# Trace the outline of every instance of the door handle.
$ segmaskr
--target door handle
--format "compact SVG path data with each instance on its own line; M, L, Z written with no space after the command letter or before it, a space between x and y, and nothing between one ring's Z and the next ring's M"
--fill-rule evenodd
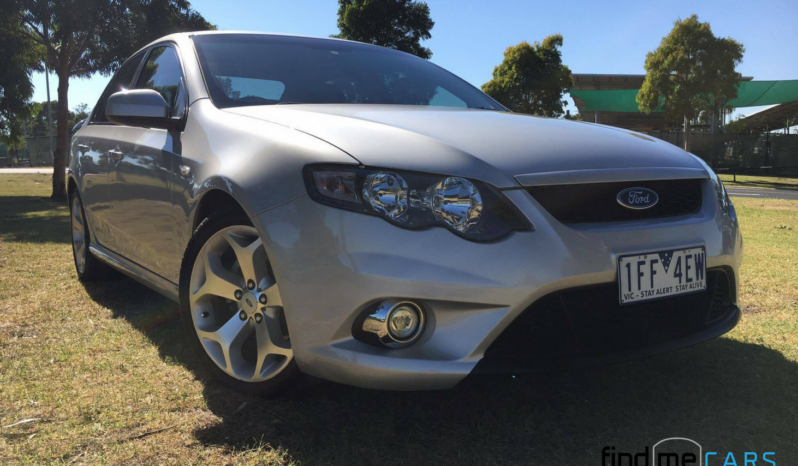
M109 150L108 152L109 156L110 159L116 162L120 161L124 156L124 155L125 154L120 151L113 150Z

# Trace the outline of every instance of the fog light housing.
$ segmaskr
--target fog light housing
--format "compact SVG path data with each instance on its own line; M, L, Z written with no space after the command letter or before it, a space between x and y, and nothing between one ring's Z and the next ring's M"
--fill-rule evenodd
M387 300L365 310L355 322L353 329L353 335L359 340L376 346L392 348L401 348L409 346L418 340L424 331L425 323L425 317L424 312L420 305L410 301L394 300Z

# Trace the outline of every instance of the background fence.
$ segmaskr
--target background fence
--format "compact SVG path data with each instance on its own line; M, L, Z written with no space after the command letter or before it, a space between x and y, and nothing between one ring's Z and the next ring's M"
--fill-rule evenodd
M41 137L31 137L26 139L27 147L20 150L15 154L11 149L4 145L0 146L0 167L17 166L53 166L53 157L50 151L50 139L46 136Z
M50 141L49 137L45 136L43 137L35 137L27 138L27 148L28 156L31 166L53 166L53 158L50 149Z
M704 160L714 169L719 172L760 175L798 176L798 134L703 134L691 134L691 152ZM667 141L682 148L684 133L665 133L651 132L647 135Z
M798 134L707 134L697 133L691 135L691 152L704 160L717 172L770 176L798 176ZM19 152L19 161L28 163L32 166L52 166L53 158L50 152L50 142L47 136L27 138L27 148ZM679 147L683 147L684 133L668 132L649 132L648 135L671 143ZM11 153L4 155L0 154L1 161L0 166L10 165Z

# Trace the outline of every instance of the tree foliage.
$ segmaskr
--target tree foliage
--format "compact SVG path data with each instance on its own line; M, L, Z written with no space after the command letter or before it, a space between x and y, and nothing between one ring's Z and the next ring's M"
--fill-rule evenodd
M719 38L713 34L708 22L701 23L695 14L686 19L676 21L670 33L662 39L660 46L653 52L648 53L645 61L646 77L637 98L640 110L648 114L661 106L667 119L677 121L685 118L689 121L696 119L701 111L717 111L729 101L737 97L737 87L742 75L734 70L743 59L744 46L731 38Z
M362 42L392 48L418 56L425 59L431 58L432 54L429 48L421 46L419 41L430 39L434 23L430 17L430 11L427 3L410 0L339 0L338 21L340 33L332 37Z
M54 157L53 198L64 198L66 194L65 185L65 173L69 141L69 126L68 87L70 77L86 77L98 72L105 75L112 73L121 63L135 51L155 39L174 32L215 28L195 11L187 0L0 0L0 10L16 22L16 36L35 43L44 50L44 59L48 66L58 77L58 96L56 142Z
M19 23L4 15L0 19L0 132L10 137L12 132L16 131L18 126L17 122L31 117L28 102L33 92L31 77L32 72L41 70L42 50L34 43L22 35Z
M506 49L502 63L494 68L493 78L482 86L483 91L515 112L555 117L563 115L563 107L566 103L563 99L563 94L574 84L570 69L562 63L560 48L563 44L563 37L557 34L546 37L542 43L529 44L525 41Z

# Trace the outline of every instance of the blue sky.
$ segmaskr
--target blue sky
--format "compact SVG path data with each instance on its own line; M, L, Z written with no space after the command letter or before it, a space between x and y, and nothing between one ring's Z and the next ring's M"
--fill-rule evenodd
M716 35L733 37L746 46L744 61L737 70L758 80L798 79L798 4L795 0L745 1L728 0L724 1L603 1L427 0L435 24L431 40L423 43L433 51L432 61L477 86L489 80L494 66L500 63L505 48L523 41L539 41L549 34L558 33L564 35L563 61L575 73L642 74L646 52L654 50L676 20L696 13L702 21L709 21ZM281 32L325 37L337 32L337 0L193 0L191 5L221 29ZM109 79L98 75L89 79L70 79L70 109L83 102L93 106ZM34 101L46 101L46 88L43 74L36 74ZM56 99L57 78L51 74L51 98ZM756 108L741 109L744 114L751 114Z

